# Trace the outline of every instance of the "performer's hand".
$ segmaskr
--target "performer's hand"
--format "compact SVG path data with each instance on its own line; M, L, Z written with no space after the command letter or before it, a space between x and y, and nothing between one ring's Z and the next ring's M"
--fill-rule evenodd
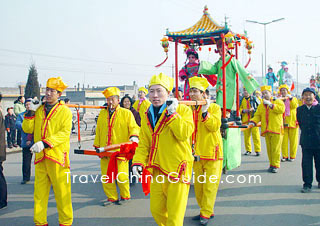
M254 108L250 108L249 111L250 112L254 111Z
M208 109L211 103L212 102L208 99L206 99L206 104L204 105L202 105L202 113L208 112L207 111Z
M31 100L30 109L32 111L36 111L36 110L40 105L40 103L38 99L36 98L38 97L34 97L32 101Z
M264 99L263 98L263 103L266 105L271 106L272 105L271 101Z
M132 136L129 140L129 141L137 143L139 143L139 138L136 136Z
M254 127L255 125L255 123L254 122L250 122L249 121L248 126L250 126Z
M292 95L288 94L285 96L288 97L290 99L292 99Z
M168 115L170 115L176 112L176 108L178 107L178 103L179 104L177 99L175 98L172 98L168 99L166 103L167 103L167 107Z
M44 149L44 145L42 141L39 141L35 143L35 145L34 143L30 149L31 152L35 153L39 153Z
M143 169L142 166L136 165L135 164L132 168L132 171L133 175L140 177L142 173Z
M9 133L10 132L10 128L6 128L7 132Z

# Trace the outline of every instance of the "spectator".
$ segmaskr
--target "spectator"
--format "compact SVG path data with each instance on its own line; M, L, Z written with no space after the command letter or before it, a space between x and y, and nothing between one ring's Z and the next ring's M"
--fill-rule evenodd
M18 116L18 115L26 110L25 105L24 107L25 99L23 96L19 96L17 100L16 102L15 100L14 109L14 113L17 118ZM21 146L21 130L18 129L17 132L17 145Z
M21 184L25 184L30 181L31 167L32 153L29 148L33 145L33 134L28 134L23 132L22 127L22 123L24 119L24 114L31 109L30 108L30 107L32 103L32 99L30 98L25 101L25 103L26 111L19 114L16 121L16 128L21 131L22 140L21 144L23 156L22 164L22 168L23 180L22 178Z
M320 188L320 131L320 105L315 98L316 93L313 88L305 88L302 93L304 104L297 108L297 118L301 131L300 140L300 144L302 148L302 175L304 184L301 193L307 193L311 192L312 185L313 179L313 159L314 159L316 171L316 177L318 184L318 188Z
M2 112L0 109L0 210L6 208L7 206L7 186L5 178L3 172L3 167L2 165L3 163L6 159L6 154L5 135L5 125ZM2 94L0 92L0 103L2 99Z
M70 99L69 98L65 98L64 100L65 104L70 104Z
M180 100L178 101L183 100L183 91L179 86L178 88L178 98L176 99ZM176 88L174 87L172 91L173 96L176 97L175 94Z
M134 102L133 101L131 97L129 95L125 95L121 100L120 102L120 106L129 110L133 113L135 120L139 127L141 126L141 118L139 112L135 110L132 106Z
M5 117L5 124L7 132L7 140L8 148L17 147L18 147L16 144L16 130L15 126L16 116L14 115L13 108L11 107L9 108L7 108L7 114Z

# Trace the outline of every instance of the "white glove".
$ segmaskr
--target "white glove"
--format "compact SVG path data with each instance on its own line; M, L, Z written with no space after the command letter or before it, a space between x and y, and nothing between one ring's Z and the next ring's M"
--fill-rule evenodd
M39 141L35 143L35 145L34 143L30 149L30 151L34 153L38 153L42 151L44 149L44 145L42 141Z
M142 173L143 169L142 166L136 165L135 164L132 168L132 171L133 175L140 177Z
M31 111L36 111L39 106L40 106L40 102L38 101L37 97L33 97L35 98L31 101L30 108Z
M285 96L288 97L290 100L292 97L292 95L288 94Z
M212 102L208 99L206 99L206 104L204 105L202 105L202 113L208 112L207 111L208 109L211 103Z
M249 121L248 126L255 126L255 123L251 122L250 123Z
M135 136L132 136L129 140L129 141L137 143L139 143L139 138Z
M269 101L265 99L263 99L263 102L264 104L269 106L272 105L271 101Z
M174 113L175 113L179 103L177 99L175 98L171 98L167 100L168 101L166 102L171 101L173 102L169 105L167 103L167 110L169 115L173 114Z

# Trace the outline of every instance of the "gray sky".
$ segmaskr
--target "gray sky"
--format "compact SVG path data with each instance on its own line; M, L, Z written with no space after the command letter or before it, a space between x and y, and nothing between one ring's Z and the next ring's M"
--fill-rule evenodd
M147 84L151 76L160 72L172 75L172 65L174 61L174 45L170 42L168 62L158 69L153 66L162 62L165 57L160 41L168 27L170 31L177 31L190 27L201 18L204 5L208 6L211 17L221 25L227 15L229 24L234 32L241 33L246 29L249 37L254 43L252 61L248 68L256 76L261 76L261 55L264 51L263 25L245 23L245 19L267 22L284 16L285 20L267 26L267 64L272 66L276 72L279 68L279 61L286 60L289 64L289 70L296 79L296 56L299 55L299 81L307 82L315 70L314 59L305 57L305 55L320 56L318 40L320 35L319 23L320 19L320 1L316 0L293 1L289 0L274 0L262 1L254 0L230 1L180 0L77 0L0 0L0 64L1 86L15 86L21 82L26 82L29 66L33 61L38 69L40 83L44 85L48 78L54 76L62 76L64 81L71 87L79 82L92 85L114 85L131 84L135 80L140 86ZM214 62L218 57L213 52L209 53L207 46L200 53L200 59ZM183 66L186 57L183 53L183 47L181 44L179 58L179 69ZM241 51L240 60L245 63L248 56ZM320 57L316 61L320 65Z

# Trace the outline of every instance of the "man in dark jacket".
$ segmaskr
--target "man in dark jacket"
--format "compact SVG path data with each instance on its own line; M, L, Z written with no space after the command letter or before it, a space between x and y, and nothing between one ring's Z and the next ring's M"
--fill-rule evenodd
M313 179L313 158L315 162L316 173L316 177L318 184L318 188L320 188L320 105L315 98L316 93L313 88L305 88L302 93L303 99L305 104L297 108L297 118L301 132L300 140L300 144L302 148L302 173L304 185L301 191L302 193L306 193L311 192L312 185Z
M7 114L5 117L5 125L7 132L7 138L8 148L17 147L16 142L16 126L15 128L16 117L13 112L13 108L11 107L12 108L7 108Z
M7 186L5 178L3 172L3 168L2 164L6 159L6 152L5 135L5 131L6 131L4 122L4 118L1 109L0 112L0 210L6 207L7 205ZM2 99L2 94L0 92L0 103Z

